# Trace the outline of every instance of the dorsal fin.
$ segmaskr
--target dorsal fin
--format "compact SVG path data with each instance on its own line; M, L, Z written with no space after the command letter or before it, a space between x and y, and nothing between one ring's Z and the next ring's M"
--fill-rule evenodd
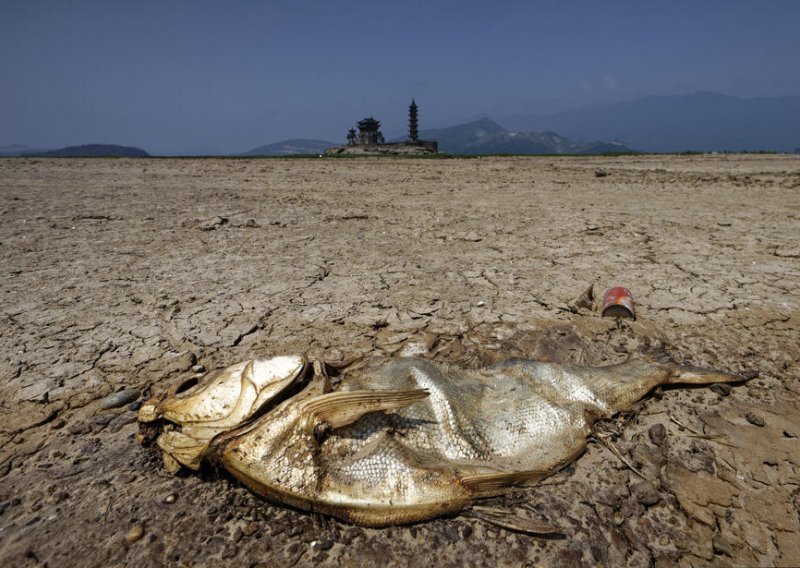
M320 395L306 400L301 403L299 409L302 414L311 414L316 422L326 422L331 428L339 428L352 423L365 414L372 412L401 409L426 398L429 394L427 390L412 389L414 390L361 390L346 392L338 392Z

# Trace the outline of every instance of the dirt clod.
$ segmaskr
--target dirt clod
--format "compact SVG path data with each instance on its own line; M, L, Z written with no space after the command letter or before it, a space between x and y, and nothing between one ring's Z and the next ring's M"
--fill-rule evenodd
M651 506L656 504L660 501L661 497L656 487L651 482L644 480L631 484L630 489L631 493L637 500L640 504L647 506Z
M653 444L657 446L661 446L666 438L667 431L664 425L660 423L658 423L651 426L648 430L648 436L650 440Z
M763 417L760 416L749 411L745 416L746 420L751 424L758 427L764 427L766 423Z
M725 555L729 557L734 557L733 547L729 541L718 533L713 536L712 541L712 545L714 553L718 555Z

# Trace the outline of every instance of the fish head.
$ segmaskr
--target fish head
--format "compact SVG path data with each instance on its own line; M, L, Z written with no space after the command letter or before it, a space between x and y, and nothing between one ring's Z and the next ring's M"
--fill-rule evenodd
M194 469L198 468L211 442L217 435L242 426L262 409L282 399L284 395L304 380L309 364L302 354L250 360L203 375L191 377L174 385L159 397L150 400L140 408L138 419L143 423L164 422L163 431L158 440L159 447L182 464Z

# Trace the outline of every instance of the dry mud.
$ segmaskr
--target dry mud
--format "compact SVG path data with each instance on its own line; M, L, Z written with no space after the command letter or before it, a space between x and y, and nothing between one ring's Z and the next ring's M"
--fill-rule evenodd
M800 156L690 156L601 158L155 160L0 159L0 566L157 565L498 565L797 565L800 561L800 392L798 356L800 349ZM209 369L258 355L304 352L337 364L365 355L413 353L475 365L516 354L589 364L614 363L649 349L665 351L680 362L760 375L740 386L665 390L646 399L632 412L603 425L624 457L653 481L648 486L604 446L592 442L581 459L541 484L522 488L488 504L562 527L564 538L537 538L488 525L469 512L413 526L369 530L269 504L218 472L170 476L154 452L135 444L135 412L127 407L104 408L107 395L132 388L143 398L202 365ZM629 287L637 300L637 321L602 320L595 309L568 307L592 282L599 293L615 284Z

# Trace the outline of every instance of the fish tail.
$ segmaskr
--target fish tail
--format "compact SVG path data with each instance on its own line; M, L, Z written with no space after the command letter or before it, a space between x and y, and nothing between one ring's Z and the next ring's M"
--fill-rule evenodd
M699 367L678 365L670 365L670 374L667 381L668 384L702 384L743 382L751 379L758 375L754 373L744 375L733 374L723 371L703 368Z

